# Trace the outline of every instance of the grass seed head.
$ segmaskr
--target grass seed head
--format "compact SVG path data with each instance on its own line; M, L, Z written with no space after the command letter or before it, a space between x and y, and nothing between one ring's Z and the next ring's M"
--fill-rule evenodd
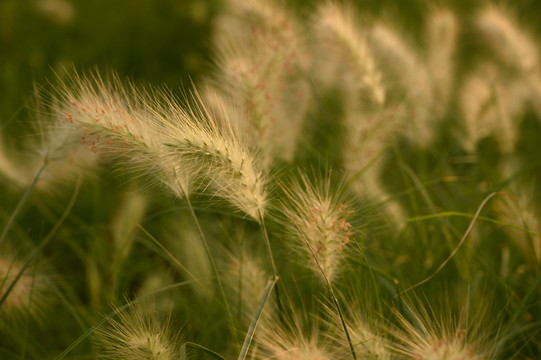
M463 146L470 152L474 152L479 141L488 136L494 136L499 142L501 149L507 153L512 152L519 137L519 126L520 120L527 108L529 97L529 90L522 78L507 78L494 64L486 63L481 65L465 79L460 90L459 101L466 136L462 137Z
M501 59L508 65L516 68L526 74L530 74L534 71L539 70L539 49L536 43L526 31L519 26L517 21L513 19L510 11L494 4L490 4L481 10L477 16L476 23L479 30L489 44Z
M319 330L314 324L310 329L305 325L306 321L302 320L300 316L294 314L291 318L284 323L275 319L263 323L256 333L253 348L253 359L300 360L326 360L337 359L338 353L329 340Z
M331 281L340 271L344 257L347 252L346 248L354 235L354 230L348 219L354 210L339 196L339 189L333 189L330 177L315 184L302 173L299 180L292 181L284 190L289 197L283 213L287 216L286 228L291 238L295 241L291 247L302 254L302 263L314 270L317 274L321 274L320 266Z
M417 298L415 306L413 301L406 304L407 310L411 315L408 319L397 311L395 313L401 328L390 329L390 333L395 338L392 346L394 353L416 359L437 360L476 360L497 358L498 353L502 350L503 341L502 335L497 328L488 323L486 308L475 309L473 313L469 313L469 306L462 307L458 316L453 315L447 306L441 313L437 313L430 307L423 306Z
M328 83L334 83L341 88L345 88L344 94L353 92L355 97L360 90L367 94L376 105L381 106L385 103L386 94L380 70L377 65L373 54L367 40L367 34L359 27L359 21L354 17L355 9L332 2L326 2L319 6L313 22L314 31L317 38L319 56L327 60L319 64L317 73L329 78L323 80Z
M99 340L104 350L103 357L110 359L153 360L168 360L177 359L179 353L178 338L178 334L173 333L168 318L162 321L152 312L148 309L140 305L135 305L118 313L118 320L111 319L108 326L100 330L99 336Z
M413 141L423 146L429 145L433 135L433 125L427 122L432 119L432 111L434 103L433 83L426 62L419 55L415 48L405 40L398 31L389 26L382 23L376 23L373 27L370 34L370 42L382 63L396 76L400 83L399 85L407 98L410 111L403 121L409 121L405 132Z
M183 171L193 175L200 183L203 190L210 186L213 191L213 195L228 201L235 207L254 219L259 220L264 216L267 204L266 183L266 176L260 168L259 159L234 128L225 112L218 114L212 114L198 93L194 92L192 96L193 103L186 109L174 104L170 104L170 108L160 123L162 128L162 139L167 149L167 162L171 165L181 166Z
M429 13L427 24L427 63L431 78L434 84L435 98L434 104L436 111L436 116L442 116L448 108L455 81L455 61L458 36L459 36L459 26L457 18L450 10L444 9L435 9Z
M101 156L106 155L112 156L129 171L146 173L167 186L179 197L188 196L190 188L190 175L177 166L164 163L164 146L159 132L165 108L173 99L164 92L157 91L150 93L137 89L131 84L123 84L114 76L112 81L106 82L97 74L82 76L75 74L69 84L65 83L61 84L59 89L60 97L57 112L62 126L78 130L81 134L79 141L82 145L86 145L88 150Z

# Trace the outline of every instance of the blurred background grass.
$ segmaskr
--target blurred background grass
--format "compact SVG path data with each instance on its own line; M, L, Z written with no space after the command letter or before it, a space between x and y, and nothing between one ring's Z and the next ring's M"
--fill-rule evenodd
M213 69L212 50L213 20L224 8L221 0L121 0L117 1L103 0L0 0L0 131L14 136L5 140L13 144L21 139L18 135L35 116L32 104L34 86L55 82L55 73L73 65L78 70L96 68L102 73L113 71L122 79L129 78L138 84L164 85L174 90L199 79ZM106 238L107 227L123 194L119 194L119 184L127 185L129 179L104 176L100 184L86 183L69 220L72 225L61 237L83 239L80 258L72 257L77 250L66 241L56 245L55 250L45 254L56 267L58 273L69 274L66 279L75 294L69 299L87 298L87 284L74 284L71 280L91 278L91 268L106 268L110 259L110 248L94 239ZM473 212L486 194L479 192L479 179L496 179L485 190L496 190L503 185L490 172L495 170L489 160L495 151L487 145L487 153L477 165L457 164L453 174L466 177L474 173L469 183L441 183L432 188L438 209ZM400 24L414 36L421 36L422 17L430 1L363 0L355 2L362 12L385 18L400 19ZM447 143L446 130L440 129L441 152L422 153L410 144L399 144L405 164L410 164L424 182L437 179L445 173L448 160L462 154L455 144ZM45 214L61 214L69 197L67 193L61 198L34 198L18 228L14 229L14 238L39 239L55 224L56 216L46 218ZM154 262L147 260L159 252L150 248L131 258L127 267L136 271L124 274L121 283L127 287L117 289L117 293L128 293L138 279L154 268ZM541 2L537 0L508 1L528 30L541 37ZM440 252L451 250L432 240L445 237L437 234L442 222L437 218L432 227L426 226L417 232L425 235L433 261L446 257ZM74 339L67 336L79 331L72 320L72 329L65 329L64 338L58 338L44 330L39 334L42 347L62 349ZM460 17L467 17L486 1L455 0L447 1ZM467 49L476 47L466 28L461 35L459 63L468 63L471 54ZM400 242L404 256L414 252L418 245L418 238L401 234L405 241L388 242L388 253L398 250L390 246ZM523 159L533 156L537 148L538 132L522 131L533 139L521 142ZM147 222L150 233L155 233L167 223L184 216L182 209L171 209L166 219L154 224ZM505 236L492 227L486 230L491 236L486 236L487 247L497 248ZM6 187L0 187L3 210L8 211L14 208L19 198L19 194L3 197ZM297 0L290 3L302 14L308 14L318 1ZM185 320L194 332L206 330L207 322L195 315ZM403 192L408 182L388 176L390 189L396 194ZM88 324L98 320L106 304L94 304ZM452 223L458 232L467 227L468 219L458 219ZM153 199L149 213L163 208L163 199ZM470 265L470 253L457 255L456 260ZM486 262L498 262L496 251L488 255L482 254ZM59 309L55 314L59 322L71 315ZM424 207L410 211L415 215L433 212ZM401 196L405 208L414 207L407 196ZM205 318L217 317L221 310L213 309ZM531 274L524 275L524 289L528 289ZM334 163L332 150L325 154L330 163ZM393 169L395 159L391 157L387 170ZM499 304L503 308L510 299L502 298ZM412 274L412 278L423 278L423 272ZM417 194L415 201L422 203L422 196ZM478 273L472 264L471 277ZM101 281L106 284L106 275L101 274ZM436 282L434 292L441 285ZM535 307L535 318L540 308ZM191 301L185 298L174 301ZM94 224L90 230L86 224Z
M4 123L18 112L32 95L33 86L54 78L53 72L72 65L81 70L96 67L100 70L115 70L121 78L130 77L133 81L167 86L174 89L189 82L190 77L195 81L212 68L211 40L213 19L223 8L222 0L113 0L1 0L0 7L0 123ZM418 34L422 15L431 2L424 0L398 1L365 0L353 2L365 13L401 19L405 28L413 34ZM532 31L541 34L541 2L534 0L522 0L518 2L509 2ZM461 16L466 16L485 1L454 0L441 3L449 3ZM319 0L296 0L288 3L302 13L308 13Z

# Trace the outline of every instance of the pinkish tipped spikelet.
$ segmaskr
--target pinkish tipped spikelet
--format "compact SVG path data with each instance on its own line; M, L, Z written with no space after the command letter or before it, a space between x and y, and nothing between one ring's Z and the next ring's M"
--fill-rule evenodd
M331 188L331 181L329 177L318 184L313 184L306 176L301 174L300 180L292 182L290 186L284 188L288 198L284 213L288 218L285 223L289 236L296 240L292 247L302 254L302 263L306 266L312 268L316 273L321 275L321 267L325 274L331 281L337 276L341 269L341 262L347 253L346 248L348 244L352 239L354 231L348 219L353 211L341 198L336 190Z
M165 167L163 163L164 149L160 136L155 131L156 122L158 122L162 104L167 96L162 94L152 96L139 91L132 85L123 86L117 78L110 84L106 83L98 74L90 77L83 77L75 75L70 85L62 84L60 90L61 99L57 111L63 125L69 128L75 128L81 132L80 143L86 146L93 153L113 155L129 169L141 170L155 176L178 196L183 197L189 194L190 176L177 165Z
M188 196L191 183L195 181L203 185L199 188L204 190L210 185L215 191L214 195L224 198L251 217L260 221L265 211L266 199L263 177L255 157L235 132L227 116L222 112L220 118L216 118L208 111L197 92L192 97L194 105L182 108L171 95L163 92L149 94L140 92L131 85L127 90L117 81L112 85L105 84L99 76L90 79L75 77L73 90L64 85L64 102L60 110L65 126L72 126L84 132L80 141L88 145L91 151L112 153L129 168L148 172L170 188L179 197Z
M219 93L228 99L229 103L240 111L231 118L238 124L241 131L250 133L257 138L264 164L268 167L276 157L290 161L293 157L302 123L310 99L308 85L302 77L307 68L302 35L295 17L271 1L231 1L229 12L219 20L219 27L223 29L217 32L220 36L214 41L218 49L218 61L220 71L212 82ZM229 34L225 38L222 34Z

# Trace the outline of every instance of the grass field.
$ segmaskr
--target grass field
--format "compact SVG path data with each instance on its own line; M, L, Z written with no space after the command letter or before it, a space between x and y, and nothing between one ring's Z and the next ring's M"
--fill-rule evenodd
M15 359L345 359L537 359L541 353L541 205L541 28L537 2L505 3L364 1L358 4L320 1L284 3L270 0L93 2L60 0L6 1L0 4L0 334L0 359Z

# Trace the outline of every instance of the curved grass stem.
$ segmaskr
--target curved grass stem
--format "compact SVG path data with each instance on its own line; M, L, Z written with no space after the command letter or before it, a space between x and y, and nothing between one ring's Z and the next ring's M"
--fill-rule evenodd
M265 222L261 213L259 215L259 221L264 237L267 252L270 264L271 264L272 274L274 279L278 280L279 278L273 255L271 246L270 241L266 227ZM275 285L275 292L277 304L279 312L279 316L282 321L283 319L283 308L279 292L279 287Z

